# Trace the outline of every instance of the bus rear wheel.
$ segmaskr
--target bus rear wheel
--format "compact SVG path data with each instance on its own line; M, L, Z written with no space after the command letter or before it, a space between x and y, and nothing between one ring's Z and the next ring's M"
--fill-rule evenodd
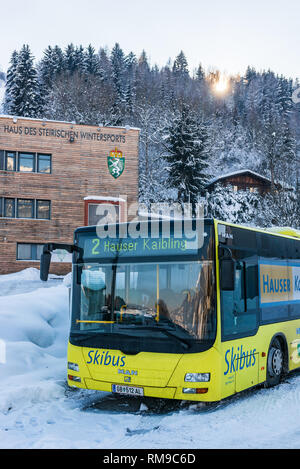
M268 352L267 365L267 369L266 386L271 387L276 385L280 382L283 375L284 367L284 354L282 346L280 340L276 337L272 342Z

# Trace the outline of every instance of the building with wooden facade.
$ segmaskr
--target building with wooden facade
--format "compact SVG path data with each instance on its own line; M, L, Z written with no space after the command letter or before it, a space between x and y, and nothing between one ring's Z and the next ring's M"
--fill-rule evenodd
M263 195L271 191L271 180L249 169L245 169L221 175L209 181L206 187L209 191L213 191L216 185L219 184L225 186L231 186L235 191L242 190L248 190L252 192L257 192L262 195Z
M98 220L97 207L103 203L113 204L121 222L126 216L126 205L138 201L138 151L139 129L127 127L111 127L80 125L73 123L41 120L7 116L0 116L0 274L18 271L28 267L37 267L43 244L49 242L72 243L73 233L77 227L90 224L96 224ZM57 252L52 261L51 273L64 274L70 270L69 258L65 257L65 252Z

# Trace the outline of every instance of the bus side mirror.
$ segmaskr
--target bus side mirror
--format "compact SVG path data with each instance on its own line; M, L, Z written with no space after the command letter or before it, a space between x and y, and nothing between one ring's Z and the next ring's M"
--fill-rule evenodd
M47 281L48 279L49 272L51 259L51 252L46 252L41 254L40 267L40 279L43 281Z
M220 259L220 289L224 291L234 291L235 287L235 278L236 262L231 258Z

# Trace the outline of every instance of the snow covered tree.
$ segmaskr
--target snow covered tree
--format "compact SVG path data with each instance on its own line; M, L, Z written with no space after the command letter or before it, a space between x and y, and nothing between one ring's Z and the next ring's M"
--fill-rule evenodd
M14 103L16 90L15 85L16 75L18 60L18 52L14 51L11 56L10 65L7 72L5 94L3 108L4 108L4 112L8 114L12 113L11 111L11 107Z
M84 70L85 56L83 48L81 44L79 47L75 47L73 43L71 43L66 47L65 52L65 69L68 73L72 74L76 72L83 72Z
M111 52L111 58L110 56L112 75L112 79L119 101L122 101L124 94L124 79L126 67L125 56L123 51L118 43L116 43Z
M84 51L83 66L84 72L91 75L100 75L100 65L99 56L95 53L95 49L93 48L91 44L87 47L87 48L85 52Z
M19 53L14 55L13 61L14 77L11 83L11 87L9 91L9 112L12 114L27 117L38 117L41 107L39 92L39 88L36 69L34 65L34 60L28 45L23 45Z
M205 78L205 73L201 64L200 63L196 71L196 78L198 82L202 82Z
M167 134L164 142L166 150L164 157L167 163L168 179L169 186L177 190L178 194L178 200L181 204L189 202L193 204L197 202L198 197L204 194L207 179L208 157L207 145L208 135L206 126L187 104L183 104L170 126L166 130Z
M48 48L44 51L44 55L40 62L38 66L38 71L40 83L44 86L49 90L52 88L54 81L59 74L63 72L64 68L64 56L63 52L59 46L52 47L48 45Z
M125 68L126 82L124 94L125 107L126 121L127 123L131 123L134 118L134 111L136 99L136 80L137 60L135 55L131 51L125 58Z
M176 77L185 79L189 76L188 65L187 60L183 51L180 51L180 52L176 58L175 58L173 66L173 72Z
M123 51L118 43L116 43L111 52L110 60L111 64L111 77L114 89L114 100L112 108L111 107L112 123L115 125L120 125L124 124L124 112L125 90L126 89L125 82L125 71L126 69L125 56Z
M260 214L260 210L262 199L260 195L249 191L234 191L233 186L223 186L218 184L211 193L207 193L205 202L206 216L233 223L250 224L255 225L260 223L260 220L257 220L258 215Z

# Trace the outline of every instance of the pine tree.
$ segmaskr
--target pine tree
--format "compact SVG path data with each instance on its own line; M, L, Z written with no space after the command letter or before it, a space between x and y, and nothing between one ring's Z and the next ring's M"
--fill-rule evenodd
M178 190L178 200L181 204L189 202L195 204L199 196L203 195L208 176L207 173L208 163L207 144L208 136L206 127L186 104L183 104L181 109L177 114L170 127L167 129L168 133L165 143L167 150L165 157L167 164L169 186Z
M79 47L75 47L73 43L72 43L67 46L67 47L65 51L65 63L66 71L71 74L75 73L76 72L83 72L84 70L84 63L85 59L83 46L81 44Z
M124 79L126 66L124 53L117 42L111 52L111 57L110 57L112 73L112 79L116 92L119 101L122 102L124 95Z
M200 63L196 71L196 78L198 82L202 82L205 78L205 73L201 64Z
M93 48L91 44L90 44L87 48L84 54L84 62L83 66L85 73L96 76L100 76L100 65L99 56L95 53L95 49Z
M11 107L14 103L16 90L15 86L16 74L18 62L18 52L15 50L12 54L10 62L10 67L8 68L6 80L6 85L3 109L4 107L4 112L8 114L12 114Z
M185 79L189 77L188 65L187 60L182 50L175 59L173 66L173 72L176 77Z
M99 71L102 81L107 81L111 82L111 75L112 75L110 59L109 58L108 53L105 48L100 48L98 55L99 57Z
M136 94L136 81L137 65L137 61L136 57L134 53L130 52L125 58L125 63L126 85L124 95L126 119L129 119L128 123L133 120L134 110L136 99L135 100Z
M15 74L13 90L10 103L10 113L15 115L27 117L38 117L41 107L41 102L40 102L38 85L37 74L33 61L34 60L28 45L23 45L21 51L19 52Z

